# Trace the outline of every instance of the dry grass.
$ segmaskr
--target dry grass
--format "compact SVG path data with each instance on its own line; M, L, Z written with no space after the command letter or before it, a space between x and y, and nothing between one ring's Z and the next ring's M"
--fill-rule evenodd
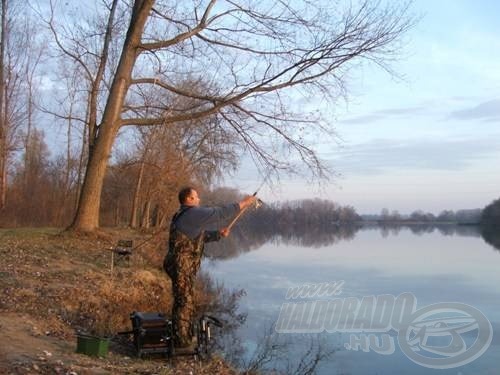
M67 291L63 300L63 309L67 314L68 321L88 332L100 335L111 335L119 331L125 331L130 327L129 314L133 311L153 311L168 312L171 308L171 291L170 284L165 276L158 271L136 270L132 269L120 270L111 277L106 277L94 271L88 271L84 274L84 278L93 284L77 286Z
M0 312L3 318L1 324L6 334L0 345L0 373L26 374L31 373L65 373L72 370L79 374L92 373L112 374L143 373L182 373L192 371L196 373L213 373L215 365L218 373L232 373L230 369L219 360L202 365L188 362L179 362L173 367L167 363L135 360L113 352L107 359L95 359L75 354L75 329L110 335L131 329L129 315L132 311L152 311L169 312L171 304L171 289L169 280L160 267L164 252L164 238L156 238L145 243L135 251L129 262L123 261L116 265L111 273L111 249L119 238L131 238L137 245L150 237L138 232L110 230L91 235L70 235L54 229L21 229L16 230L0 230ZM43 346L51 355L44 355Z

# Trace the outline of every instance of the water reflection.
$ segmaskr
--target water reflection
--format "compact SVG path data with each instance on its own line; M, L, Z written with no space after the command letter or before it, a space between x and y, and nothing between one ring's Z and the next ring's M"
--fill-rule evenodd
M239 330L236 338L245 351L235 363L252 363L252 358L262 358L261 349L269 338L260 334L277 320L288 288L308 284L345 280L342 296L346 298L388 294L396 296L405 292L412 292L418 299L418 308L438 303L455 301L473 306L484 313L494 326L494 337L498 337L500 322L500 296L498 291L500 259L490 246L499 249L499 235L482 231L477 226L455 225L396 225L384 226L366 225L337 227L333 229L310 228L303 230L272 232L270 228L262 232L236 232L233 237L221 242L226 250L216 249L226 260L205 263L210 274L229 285L245 289L246 293L240 304L249 317ZM344 345L349 339L348 335L322 334L327 341L322 347L328 351L335 351L334 355L324 360L314 372L318 374L347 373L358 375L376 372L393 375L406 374L417 375L421 374L452 375L459 373L489 374L500 353L498 340L477 360L463 368L446 370L425 369L411 362L397 347L395 353L388 356L344 349ZM309 349L304 334L283 334L278 338L291 340L283 354L289 358L298 359ZM273 359L267 369L278 369L287 374L287 365L281 365ZM234 338L230 339L227 347L232 348ZM271 357L276 358L276 352L271 352ZM229 258L223 251L230 251ZM319 248L312 252L310 247Z
M495 231L487 230L475 225L429 224L367 224L355 224L324 227L298 227L276 230L271 226L261 227L256 230L238 227L233 230L231 236L219 242L207 244L206 255L213 259L229 259L237 257L244 253L261 248L266 243L277 245L294 246L317 248L329 246L339 242L352 240L360 230L371 230L380 231L382 237L397 236L403 230L408 230L413 234L420 236L425 234L438 233L444 236L457 236L477 238L481 237L490 245L500 252L500 233Z
M260 248L267 243L289 245L295 245L314 248L323 247L342 241L353 239L356 233L361 227L361 225L343 225L330 229L319 227L313 227L306 230L265 230L253 231L237 228L233 230L230 236L222 241L217 242L207 243L206 248L206 254L209 258L220 259L228 259L236 257L246 252Z
M500 232L489 229L485 228L481 230L481 234L485 242L492 246L497 250L500 251Z

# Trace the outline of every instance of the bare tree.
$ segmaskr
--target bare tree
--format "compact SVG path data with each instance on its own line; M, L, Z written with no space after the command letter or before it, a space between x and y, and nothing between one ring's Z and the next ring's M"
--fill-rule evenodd
M294 167L293 158L297 157L319 176L325 175L325 168L304 136L310 129L332 130L329 123L294 104L300 98L335 99L344 93L345 75L355 62L371 61L388 70L387 62L398 52L400 37L413 25L406 5L386 5L381 2L364 1L356 5L312 3L308 1L266 3L255 1L240 3L233 1L205 1L183 2L136 0L127 8L130 20L117 65L112 71L112 82L106 89L106 103L95 131L89 133L89 144L93 145L89 158L77 212L71 228L78 230L90 231L98 227L100 199L107 163L118 131L125 126L176 126L181 122L213 117L221 133L238 135L241 143L260 165L286 170ZM141 104L134 97L148 86L163 91L162 101ZM185 87L186 78L201 84L191 87Z
M43 53L45 46L42 40L37 41L35 36L40 34L40 29L30 14L23 20L22 30L26 37L20 47L25 53L24 73L26 102L26 112L27 114L24 141L23 139L25 156L24 162L25 164L24 168L26 172L30 169L28 156L31 151L27 149L32 144L31 139L33 133L36 129L35 125L36 121L36 109L38 102L37 98L39 82L38 69L44 53ZM26 176L23 189L28 188L28 179Z
M180 122L176 127L140 127L136 129L139 135L138 154L137 162L138 168L130 224L133 228L138 223L137 219L141 205L147 209L155 206L157 221L162 223L165 213L171 213L172 209L177 207L177 202L168 199L174 196L181 186L188 184L203 186L209 185L218 175L223 170L232 170L237 166L236 140L221 132L214 117L201 120ZM142 216L144 225L148 223L149 215L144 212Z
M101 112L99 106L103 91L102 86L107 84L105 75L106 68L111 69L113 64L111 60L113 35L116 31L115 22L118 0L102 1L102 7L98 9L103 11L105 16L98 15L91 19L79 14L72 17L84 17L82 24L75 24L75 19L59 20L53 0L50 0L50 15L45 21L47 27L52 34L56 49L68 60L73 64L73 68L80 79L80 89L84 94L83 100L84 116L62 114L57 111L51 111L45 108L45 112L51 113L61 119L79 121L87 126L87 144L89 151L93 149L98 130L98 123ZM42 16L41 10L37 13Z
M99 130L98 122L102 114L102 107L113 68L116 64L117 46L113 43L121 31L121 15L117 13L119 0L101 0L96 5L96 14L90 16L82 4L77 4L75 9L66 2L63 7L70 10L67 19L62 12L56 12L55 1L51 0L47 6L49 12L46 16L42 10L46 9L37 2L33 9L45 25L52 37L53 43L50 50L53 57L59 59L59 66L55 75L60 98L51 98L41 106L42 111L53 115L68 128L68 141L71 140L71 132L73 128L80 129L81 141L76 185L78 188L76 196L75 208L77 207L85 166L92 149ZM67 167L72 160L71 149L74 141L68 142L67 155ZM66 81L68 87L59 84Z
M11 172L11 182L9 185L9 199L6 206L7 214L15 225L36 226L43 224L56 224L52 221L57 206L53 204L56 199L52 199L57 195L57 185L54 180L49 177L50 173L50 165L48 148L44 140L44 136L43 132L34 128L31 133L23 155L21 160L14 165Z
M34 107L35 73L41 57L41 48L37 45L39 41L34 36L35 25L26 7L26 3L20 2L3 0L1 12L0 76L0 209L4 208L7 200L7 176L13 153L21 148L22 143L26 147L33 120ZM27 131L22 134L24 129L27 124Z
M63 60L57 66L58 89L61 93L50 97L53 106L57 108L57 113L47 109L46 103L41 103L40 108L43 113L55 114L56 122L62 126L66 134L65 152L61 149L60 155L55 155L60 166L59 172L63 184L59 212L60 217L65 216L70 212L72 216L76 210L80 188L82 183L86 161L88 157L88 137L89 129L87 125L89 96L87 83L82 77L81 69L72 62Z

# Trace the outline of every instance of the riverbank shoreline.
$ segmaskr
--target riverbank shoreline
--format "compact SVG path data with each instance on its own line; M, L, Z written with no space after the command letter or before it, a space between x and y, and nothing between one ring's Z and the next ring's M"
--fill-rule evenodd
M170 361L160 358L140 359L136 357L130 340L115 333L131 330L129 314L134 311L170 311L171 301L171 288L169 280L161 269L163 238L155 238L136 249L129 260L114 258L111 268L112 250L119 239L128 238L139 244L151 238L151 234L128 230L104 229L95 234L77 236L51 228L0 229L0 272L1 296L0 305L2 336L0 343L0 369L2 373L11 374L169 374L185 373L210 374L217 373L230 374L238 373L217 356L207 362L199 362L190 357ZM76 331L81 329L99 332L113 336L107 358L96 358L76 353Z

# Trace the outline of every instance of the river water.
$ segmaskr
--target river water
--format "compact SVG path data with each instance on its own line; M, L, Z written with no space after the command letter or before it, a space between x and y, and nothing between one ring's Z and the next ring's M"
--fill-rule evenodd
M239 251L232 251L229 258L203 261L203 269L229 289L244 289L246 293L240 300L239 311L247 314L246 322L236 331L242 351L241 358L248 366L269 342L282 350L267 362L263 368L277 368L284 372L306 372L299 368L301 359L311 359L314 353L331 353L320 361L313 373L325 374L500 374L500 251L484 241L475 228L412 230L408 228L389 229L365 228L342 235L316 236L317 241L300 237L275 237ZM306 295L286 298L290 288L319 284L332 289ZM309 333L314 328L322 333ZM326 307L321 310L319 300ZM398 304L404 300L408 305ZM317 325L312 324L313 316Z

